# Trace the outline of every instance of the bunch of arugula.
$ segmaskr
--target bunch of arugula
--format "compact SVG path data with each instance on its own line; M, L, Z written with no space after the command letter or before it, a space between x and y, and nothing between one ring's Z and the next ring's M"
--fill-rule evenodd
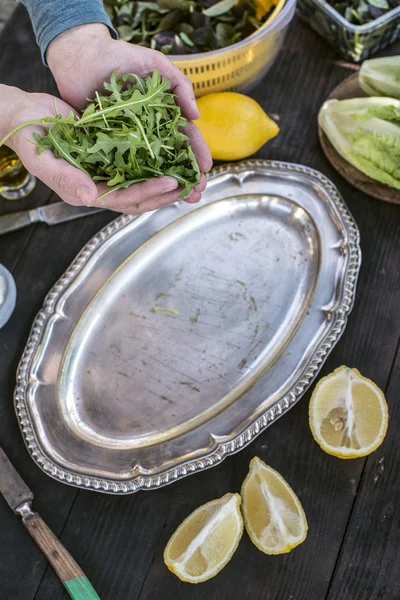
M400 6L400 0L328 0L328 3L343 16L346 20L355 25L362 25L372 21L392 10Z
M49 148L56 157L62 158L91 177L94 181L107 183L110 188L102 197L117 189L129 187L133 184L155 177L170 176L176 179L183 188L180 198L187 196L191 189L199 183L200 171L188 137L182 130L187 124L170 91L170 82L156 71L145 80L134 74L127 74L117 80L115 70L109 83L105 82L104 87L107 93L100 95L97 91L95 100L90 102L80 117L76 118L72 112L64 119L60 115L29 121L20 125L12 131L0 142L0 147L15 131L38 122L48 128L44 137L37 133L33 134L39 154Z
M140 0L104 0L104 4L121 39L139 45L159 50L166 54L178 55L205 52L229 46L249 36L263 24L273 10L276 0L161 0L154 1Z

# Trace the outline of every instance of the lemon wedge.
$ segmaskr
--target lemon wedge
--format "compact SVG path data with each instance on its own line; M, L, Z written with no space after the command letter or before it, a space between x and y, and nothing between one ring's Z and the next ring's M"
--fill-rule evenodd
M320 380L312 394L309 410L309 420L312 433L315 440L325 452L340 458L346 459L366 456L375 450L382 442L386 434L388 423L388 409L384 394L374 382L362 376L358 370L342 366L326 377Z
M227 494L221 498L201 506L185 519L172 536L167 545L164 552L164 561L168 568L181 580L192 583L203 582L215 576L229 561L236 550L243 533L243 523L240 511L241 498L239 494Z
M293 490L281 475L256 456L250 463L250 471L243 484L241 492L242 500L242 511L246 530L253 543L262 551L267 554L281 554L289 552L305 540L308 527L306 517L301 504Z

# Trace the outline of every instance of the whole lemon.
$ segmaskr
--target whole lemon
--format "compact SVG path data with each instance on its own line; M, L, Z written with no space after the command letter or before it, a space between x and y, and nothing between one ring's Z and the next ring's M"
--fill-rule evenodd
M268 141L276 136L279 132L279 127L265 112L261 106L253 99L243 94L232 92L221 92L200 97L197 102L200 113L200 117L196 122L211 152L213 159L220 160L237 160L245 158L255 153Z

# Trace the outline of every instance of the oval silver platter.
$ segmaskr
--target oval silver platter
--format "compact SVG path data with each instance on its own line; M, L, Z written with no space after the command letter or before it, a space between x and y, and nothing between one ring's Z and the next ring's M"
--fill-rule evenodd
M69 484L111 493L131 493L143 488L156 488L215 464L247 444L284 413L304 394L342 333L353 303L356 283L361 260L358 228L335 187L325 176L309 168L280 162L250 161L213 169L201 205L175 204L137 218L122 216L108 225L87 244L48 295L35 321L18 370L14 404L27 447L37 464L50 475Z

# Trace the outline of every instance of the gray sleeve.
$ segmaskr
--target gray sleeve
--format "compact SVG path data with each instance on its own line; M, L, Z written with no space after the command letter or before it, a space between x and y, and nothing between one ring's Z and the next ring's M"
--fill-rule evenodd
M45 62L45 53L50 42L59 34L70 28L80 25L91 23L101 23L107 25L113 37L117 39L117 35L104 8L102 0L20 0L28 10L31 19L37 42L41 51L43 62Z

